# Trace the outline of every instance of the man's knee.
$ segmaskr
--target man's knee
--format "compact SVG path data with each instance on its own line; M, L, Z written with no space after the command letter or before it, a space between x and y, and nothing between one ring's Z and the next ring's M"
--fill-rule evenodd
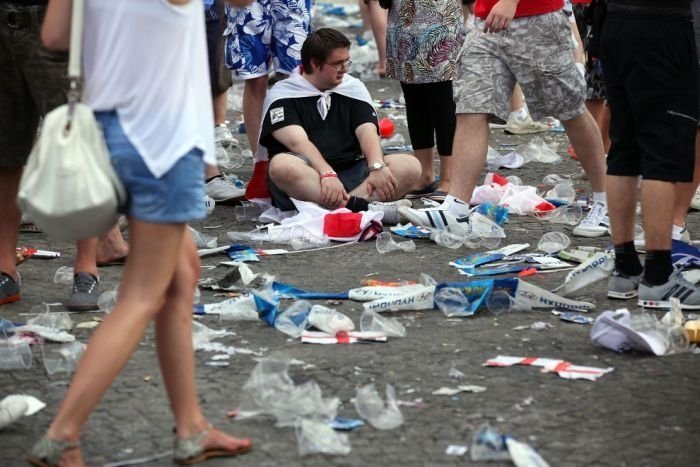
M284 186L292 185L304 180L304 174L308 171L308 167L299 159L295 156L284 154L280 154L271 159L268 166L268 174L271 180L277 185Z
M257 96L265 96L267 91L268 83L268 75L257 77L245 80L244 88L246 92L251 93Z

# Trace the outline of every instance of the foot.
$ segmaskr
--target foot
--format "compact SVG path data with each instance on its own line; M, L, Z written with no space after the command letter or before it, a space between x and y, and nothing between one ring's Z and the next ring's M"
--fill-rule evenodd
M217 203L222 204L237 204L245 198L245 188L239 188L229 179L223 176L217 176L205 184L205 193Z
M211 457L228 457L233 456L247 452L251 449L252 443L249 438L236 438L213 428L208 428L187 438L176 437L175 441L174 458L175 463L182 465L190 465L199 463Z
M591 207L587 216L573 229L573 235L590 238L598 237L608 233L609 220L607 216L607 207L605 203L597 201L595 201Z
M215 142L225 147L232 145L238 145L239 141L233 136L230 129L226 123L222 123L214 126L214 130Z
M682 310L696 310L700 309L700 290L697 285L690 282L685 279L679 270L674 270L665 283L660 285L652 285L643 280L640 282L638 290L638 305L650 308L670 308L670 297L677 297L680 301Z
M610 277L608 284L608 291L607 296L616 299L629 299L638 295L638 288L642 277L641 273L637 275L627 275L615 270Z
M376 201L369 203L369 211L381 212L385 213L382 219L382 223L386 225L397 225L400 221L399 209L402 207L410 207L412 204L410 200L404 199L391 202L384 202Z
M468 219L468 215L458 218L449 213L445 208L441 207L436 208L416 209L405 207L399 207L400 214L414 224L431 229L443 230L449 225L463 226L465 235L470 231Z
M438 189L439 185L438 181L433 180L433 181L426 184L421 187L417 188L410 192L405 195L404 198L409 199L415 199L423 197L430 194L434 192Z
M27 460L31 465L43 467L51 467L55 466L68 467L82 467L85 465L80 447L77 441L72 442L68 441L56 441L45 436L34 445Z
M98 300L100 293L98 278L89 273L83 272L79 272L74 275L74 281L71 296L68 302L65 306L69 311L89 311L98 310Z
M20 296L19 281L14 278L8 274L0 271L0 305L12 303L20 300Z
M690 203L690 207L695 210L700 210L700 185L696 190Z
M548 131L549 127L546 124L534 121L529 114L523 118L511 115L503 131L508 134L514 134L519 135L530 134Z

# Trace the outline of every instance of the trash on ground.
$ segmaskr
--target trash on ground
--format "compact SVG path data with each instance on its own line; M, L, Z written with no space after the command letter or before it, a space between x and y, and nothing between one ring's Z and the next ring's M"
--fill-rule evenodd
M390 227L390 231L399 236L409 238L416 238L425 239L430 238L431 233L429 229L421 226L417 226L410 223L405 224L400 224Z
M381 232L376 238L376 249L381 254L389 253L394 251L411 252L415 251L416 247L414 242L411 240L396 242L392 237L390 232Z
M506 441L507 448L513 462L518 467L549 467L549 465L530 445L520 442L512 438L508 437Z
M509 367L515 365L521 365L541 367L541 373L553 372L565 379L582 379L594 381L608 373L613 371L613 367L603 368L574 365L564 360L534 357L499 356L488 360L482 365L489 367Z
M316 382L311 379L297 386L288 374L290 359L282 353L274 353L269 356L261 359L253 370L249 378L243 386L240 394L241 402L238 411L238 418L245 418L261 414L266 414L275 417L277 427L288 426L295 426L301 418L321 421L328 430L327 423L336 418L340 400L336 398L324 398L320 388Z
M462 379L466 377L466 375L461 371L453 366L449 369L448 373L448 377L455 379Z
M70 373L75 370L87 346L79 341L74 341L69 343L63 344L57 346L53 345L42 345L42 353L44 366L48 375L52 375L61 372Z
M478 427L473 436L472 443L469 452L472 461L503 461L511 459L506 443L506 436L502 435L486 421Z
M515 327L512 329L518 331L523 330L528 330L541 331L553 328L552 324L546 322L538 321L528 325L524 325Z
M428 286L417 284L418 285L395 288L392 289L404 289L411 286L414 290L401 294L396 294L392 297L379 299L363 303L363 309L381 312L384 311L407 310L428 310L434 308L435 285Z
M537 245L538 250L542 251L549 254L555 254L560 251L565 249L569 246L571 242L568 236L561 232L547 232L543 234Z
M300 419L296 425L295 431L297 439L299 455L304 456L310 454L320 453L332 455L348 455L351 451L351 447L348 435L343 433L339 433L325 423L308 419Z
M200 305L196 305L195 309L199 311L203 314L218 314L221 320L248 320L255 321L260 319L255 303L254 299L252 295L243 295L216 303Z
M514 150L523 157L525 163L533 162L546 163L557 163L561 161L561 157L556 152L559 143L546 144L540 137L535 137L527 143L518 145Z
M555 310L552 310L552 314L559 316L560 320L579 324L590 324L594 322L594 318L571 312Z
M67 331L73 328L73 323L68 313L62 312L48 312L49 307L45 306L47 311L27 320L27 325L34 325L46 327L54 329Z
M376 332L368 332L354 331L348 332L342 331L336 334L331 334L323 332L305 331L301 336L301 343L324 344L349 344L360 343L383 342L387 342L387 335Z
M338 416L336 418L328 423L328 426L335 430L340 431L350 431L356 428L361 427L365 425L364 421L360 419L350 418Z
M476 393L484 392L487 388L482 386L474 385L460 385L455 388L445 387L444 386L432 392L432 395L439 395L452 396L463 392Z
M621 309L614 311L605 311L597 317L590 331L590 338L595 344L617 352L624 352L630 350L635 350L660 356L673 354L688 351L689 347L688 335L683 326L684 319L678 299L674 297L671 300L671 310L660 320L651 314L641 313L632 314L626 309Z
M224 330L214 330L196 321L193 321L192 326L193 346L195 351L203 349L206 345L219 338L235 334L236 333Z
M345 315L333 309L318 305L313 305L308 316L308 324L325 333L335 335L341 332L349 332L354 330L355 326L351 319Z
M20 394L15 394L4 397L0 402L0 430L24 416L29 416L34 414L46 407L46 404L33 396Z
M445 452L446 455L455 456L462 456L467 453L468 448L467 446L459 445L448 445Z
M584 262L567 274L563 284L552 291L564 296L567 296L593 283L603 279L607 279L611 274L614 268L614 256L607 253L596 253L593 257Z
M406 337L406 332L405 327L400 322L394 318L388 317L371 310L364 310L360 318L360 331L363 332L377 333L392 337Z
M392 385L386 384L386 401L382 400L373 383L357 389L355 397L355 406L359 415L377 429L388 430L396 428L403 424L404 419L397 404L395 391Z
M14 327L14 332L19 333L30 333L39 336L48 341L62 343L67 343L74 342L76 339L74 335L58 329L34 324L27 324L25 325Z
M74 277L74 271L73 267L61 266L56 271L54 275L53 282L55 284L67 285L72 286Z
M297 300L280 313L275 320L274 327L281 332L295 338L299 338L308 327L309 325L308 321L312 306L310 302L303 300Z
M685 322L684 327L688 335L689 342L696 343L700 343L700 320L691 320Z
M198 249L210 249L218 247L218 241L217 237L200 232L196 230L190 226L187 227L193 239L195 244Z

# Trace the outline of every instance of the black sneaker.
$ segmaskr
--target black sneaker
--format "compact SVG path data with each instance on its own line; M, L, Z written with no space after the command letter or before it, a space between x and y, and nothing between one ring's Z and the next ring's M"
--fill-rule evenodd
M98 299L100 294L98 278L89 273L79 272L74 275L73 289L70 298L65 307L71 311L89 311L98 310Z
M20 300L20 294L19 283L9 275L5 273L0 272L0 305L12 303Z

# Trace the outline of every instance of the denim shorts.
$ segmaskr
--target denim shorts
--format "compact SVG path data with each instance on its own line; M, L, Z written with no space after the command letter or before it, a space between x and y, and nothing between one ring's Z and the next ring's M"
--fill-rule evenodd
M95 112L96 119L102 127L113 165L128 195L127 203L121 207L120 212L132 218L145 222L163 224L175 224L204 219L206 215L204 203L204 169L203 152L195 147L179 159L173 167L160 178L156 178L147 167L138 151L125 135L116 112L112 111Z

